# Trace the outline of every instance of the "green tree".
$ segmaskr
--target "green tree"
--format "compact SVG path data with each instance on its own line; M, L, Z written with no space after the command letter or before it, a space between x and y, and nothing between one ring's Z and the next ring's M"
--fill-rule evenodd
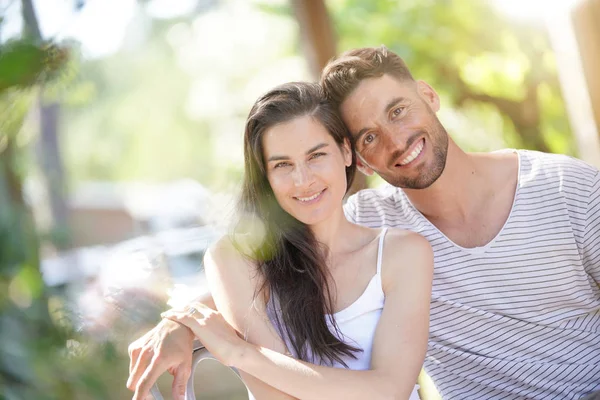
M493 9L488 1L468 0L440 1L407 1L379 0L367 2L358 0L329 0L329 5L339 39L339 49L383 44L403 57L416 78L425 80L438 90L444 100L463 114L463 122L451 130L464 147L471 150L490 150L497 146L492 138L499 135L504 145L576 155L575 147L561 97L553 55L543 26L509 21ZM474 141L474 131L492 129L500 126L500 132L484 132L490 140Z
M23 182L32 164L29 137L23 134L22 126L30 110L35 104L39 87L49 85L64 71L70 57L70 49L59 43L43 42L26 37L0 43L0 344L0 399L14 400L29 399L112 399L102 380L101 369L118 357L110 344L81 346L81 336L75 330L73 317L68 319L63 299L45 286L40 272L39 239L33 219L24 195Z

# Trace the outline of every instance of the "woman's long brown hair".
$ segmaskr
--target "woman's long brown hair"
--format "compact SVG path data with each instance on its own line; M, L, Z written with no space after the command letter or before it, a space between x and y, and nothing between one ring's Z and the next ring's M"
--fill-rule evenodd
M333 313L332 297L328 282L329 273L326 264L327 249L317 241L309 227L284 211L276 200L267 178L267 172L263 156L263 135L269 128L303 116L310 116L324 126L340 148L346 140L352 146L350 135L337 112L325 99L322 89L318 84L297 82L281 85L270 91L257 100L250 112L246 124L244 140L244 152L245 172L238 212L243 216L251 216L264 224L264 234L259 243L251 246L240 242L240 233L244 232L242 221L234 229L233 242L240 251L257 265L264 282L257 295L267 288L272 308L276 306L275 323L300 359L310 362L321 360L331 365L335 360L344 366L343 355L354 357L354 353L361 350L340 341L328 327L327 320ZM346 168L347 189L351 186L356 168L353 147L352 149L352 165ZM333 321L334 332L337 327Z

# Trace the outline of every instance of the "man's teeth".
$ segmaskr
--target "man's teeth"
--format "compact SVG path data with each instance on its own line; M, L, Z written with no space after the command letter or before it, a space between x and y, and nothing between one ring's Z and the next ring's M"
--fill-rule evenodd
M420 141L419 145L404 159L401 161L400 165L405 165L409 163L415 159L420 154L422 150L424 145L423 141Z
M323 192L321 191L309 197L303 197L305 198L299 197L296 198L301 201L306 202L307 202L315 199Z

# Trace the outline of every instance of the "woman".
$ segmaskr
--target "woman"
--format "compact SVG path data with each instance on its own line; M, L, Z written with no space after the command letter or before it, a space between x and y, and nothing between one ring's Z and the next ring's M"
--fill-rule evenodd
M415 385L426 351L433 258L429 243L417 234L399 230L372 229L350 223L343 215L342 203L355 171L354 153L349 134L335 111L325 100L318 84L290 83L276 88L257 100L248 117L244 138L245 172L240 208L243 216L233 234L220 240L205 256L205 269L218 312L198 303L185 312L169 311L162 316L187 325L213 355L225 364L237 368L249 389L257 399L393 399L418 399Z

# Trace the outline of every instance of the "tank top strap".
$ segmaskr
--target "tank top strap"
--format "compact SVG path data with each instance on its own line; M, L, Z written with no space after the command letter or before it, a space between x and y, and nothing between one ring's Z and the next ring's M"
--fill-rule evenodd
M380 233L378 248L377 259L377 275L381 275L382 262L383 254L383 249L384 239L388 229L387 227L383 227Z

